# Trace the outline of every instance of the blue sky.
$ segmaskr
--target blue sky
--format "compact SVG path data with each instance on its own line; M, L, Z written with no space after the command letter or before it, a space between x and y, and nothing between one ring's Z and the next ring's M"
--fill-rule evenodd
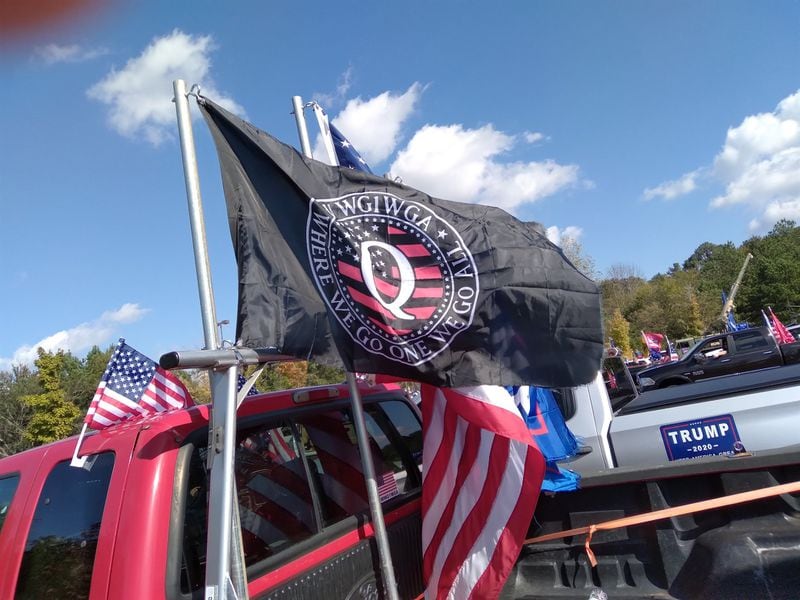
M93 344L105 347L120 337L154 359L167 350L202 347L203 339L171 83L178 76L288 143L298 144L290 97L318 100L377 172L401 176L405 183L448 199L499 204L523 219L542 222L556 241L567 235L577 239L602 276L614 265L630 265L648 278L687 258L702 241L740 243L749 236L766 233L779 217L800 218L800 4L796 2L683 1L665 2L456 2L340 3L198 2L117 2L56 26L28 32L0 45L0 207L0 315L0 368L32 359L36 345L67 349L82 357ZM215 152L203 121L194 124L218 318L235 321L235 270ZM307 113L309 128L315 132L313 113Z

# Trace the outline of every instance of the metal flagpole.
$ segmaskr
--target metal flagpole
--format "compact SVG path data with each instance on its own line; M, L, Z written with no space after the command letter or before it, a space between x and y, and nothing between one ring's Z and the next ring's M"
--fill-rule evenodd
M234 364L221 371L209 369L212 399L209 442L209 461L211 465L207 539L205 600L228 600L247 597L246 576L242 562L241 543L239 527L232 527L239 521L234 500L235 492L233 472L236 425L236 392L238 364ZM217 330L216 313L212 286L195 148L185 81L176 79L173 84L195 260L206 351L216 351L220 345Z
M329 121L327 115L319 104L314 101L311 105L314 111L322 136L323 144L331 164L338 165L338 162L330 129Z
M364 474L370 510L379 556L385 591L389 600L399 600L397 587L378 489L366 426L362 400L354 373L347 372L346 376L349 392L358 446L361 455L362 467ZM300 96L293 96L292 100L302 152L309 158L313 158L306 124L303 111L304 107ZM323 131L323 135L330 135L329 131Z

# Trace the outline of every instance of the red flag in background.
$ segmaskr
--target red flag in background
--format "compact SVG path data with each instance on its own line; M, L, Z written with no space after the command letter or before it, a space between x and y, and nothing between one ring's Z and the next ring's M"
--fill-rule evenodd
M773 311L771 307L768 307L772 324L772 330L777 342L780 344L792 343L796 341L793 336L778 318Z
M425 598L497 598L517 558L533 515L544 474L544 461L509 393L500 386L481 386L465 388L438 388L422 385L423 436L423 568L427 583Z
M644 332L643 330L642 334L643 338L648 349L658 351L660 352L662 342L664 338L662 334L651 332Z

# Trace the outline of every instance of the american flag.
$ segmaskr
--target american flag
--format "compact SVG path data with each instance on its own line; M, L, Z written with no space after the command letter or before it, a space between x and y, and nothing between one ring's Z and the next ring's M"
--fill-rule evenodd
M423 475L422 498L423 522L423 568L427 583L425 598L497 598L517 558L533 515L544 475L545 463L510 394L500 386L481 386L469 388L438 388L422 385L423 436Z
M160 412L182 408L194 404L188 391L180 380L173 374L163 369L153 361L125 343L124 339L120 339L119 343L109 362L93 398L84 421L88 428L99 430L129 419Z
M356 150L353 146L334 125L330 122L329 127L339 165L345 167L367 172L372 174L371 170L366 162Z
M779 344L795 343L794 337L788 330L773 311L771 307L768 307L772 323L772 329L774 336Z

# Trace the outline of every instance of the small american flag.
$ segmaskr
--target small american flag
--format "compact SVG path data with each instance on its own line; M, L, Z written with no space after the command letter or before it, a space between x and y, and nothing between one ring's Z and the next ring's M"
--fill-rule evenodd
M125 343L124 339L120 339L118 346L111 358L91 403L84 422L88 428L99 430L129 419L180 408L194 404L188 391L180 380L173 374L163 369L154 362Z

